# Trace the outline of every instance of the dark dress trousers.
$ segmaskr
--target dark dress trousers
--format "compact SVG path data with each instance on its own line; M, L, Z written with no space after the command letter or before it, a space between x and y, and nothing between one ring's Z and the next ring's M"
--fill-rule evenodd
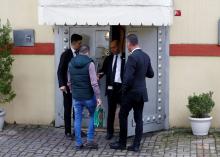
M107 133L112 135L114 132L114 125L115 115L117 107L117 104L121 104L121 88L122 84L120 83L116 83L114 82L113 73L113 64L114 55L110 54L112 55L106 57L104 61L102 69L98 72L103 73L101 76L101 77L105 75L106 75L106 93L108 101L108 108L107 127ZM123 52L121 56L120 53L118 57L121 57L121 70L120 72L121 80L123 80L123 76L125 63L125 56ZM113 87L113 89L112 89L108 87Z
M128 58L128 60L125 66L125 70L123 79L122 90L122 101L119 115L120 125L120 132L119 137L120 135L119 141L120 143L125 145L127 141L127 121L130 110L133 109L134 113L134 119L136 124L135 133L134 145L139 147L142 136L143 130L143 123L142 118L144 103L148 101L148 96L146 86L146 82L145 78L147 77L149 78L153 78L154 74L149 56L144 52L140 49L136 49Z
M67 84L68 80L67 76L68 66L68 65L71 60L73 56L73 53L71 49L67 49L66 51L62 53L59 64L57 73L59 85L59 87L65 86L67 90L67 93L63 92L63 96L64 112L64 116L65 134L71 133L71 122L72 104L72 93L71 95L70 90ZM73 113L73 118L74 116L74 111Z

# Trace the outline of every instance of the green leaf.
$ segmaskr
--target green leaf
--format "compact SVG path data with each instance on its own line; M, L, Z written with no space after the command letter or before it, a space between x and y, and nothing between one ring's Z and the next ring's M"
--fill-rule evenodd
M212 110L215 105L215 103L213 99L212 98L213 92L209 92L207 93L203 93L198 95L194 94L193 96L189 96L188 99L188 103L187 107L188 107L192 115L192 117L197 118L202 118L209 117L209 114Z
M0 22L0 104L8 103L9 102L13 100L16 95L12 88L13 74L12 76L11 70L14 59L11 55L11 51L12 45L11 40L12 42L11 36L10 38L11 29L9 21L6 21L8 22L4 25L3 26Z

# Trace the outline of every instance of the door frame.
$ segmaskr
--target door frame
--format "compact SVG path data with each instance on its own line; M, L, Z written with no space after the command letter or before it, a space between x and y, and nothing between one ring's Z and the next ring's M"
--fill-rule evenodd
M63 98L62 93L59 89L59 87L57 75L58 66L60 61L61 52L59 51L66 49L69 44L69 30L67 33L68 27L66 26L54 26L55 42L55 127L59 127L63 126L64 120L64 119L63 115L59 115L59 110L63 110L63 109L60 104L63 104ZM66 40L64 41L63 39L68 39L68 41Z
M161 54L162 59L163 57L163 62L161 62L162 67L163 83L163 90L164 92L162 97L161 98L163 101L165 113L164 122L164 129L169 129L169 42L170 44L169 37L169 27L161 26L157 27L158 45L158 54ZM61 53L60 51L65 49L65 48L69 47L69 39L70 35L69 34L69 30L71 26L54 26L55 42L55 127L58 127L63 126L63 117L59 119L58 111L62 110L64 109L60 107L63 106L59 104L63 103L63 98L61 93L59 89L57 77L57 71L59 63ZM158 66L161 59L158 56ZM60 99L58 98L62 98L62 99Z
M163 97L167 98L164 103L165 105L165 111L166 115L164 125L164 127L167 131L170 127L169 120L169 91L170 91L169 84L170 76L169 78L170 74L170 56L169 58L170 54L170 27L167 26L167 27L162 28L164 29L165 37L165 44L164 42L165 46L164 45L165 49L165 60L164 65L166 68L164 70L165 76L164 80L165 78L165 83L164 87L167 92L164 93L165 96Z

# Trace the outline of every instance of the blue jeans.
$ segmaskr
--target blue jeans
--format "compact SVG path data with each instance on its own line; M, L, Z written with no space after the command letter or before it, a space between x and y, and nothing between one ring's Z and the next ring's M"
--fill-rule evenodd
M81 134L81 130L82 116L83 108L86 107L88 109L90 118L88 129L87 136L87 141L90 142L94 141L94 129L95 131L94 124L94 114L96 107L96 100L95 95L92 99L88 100L81 101L75 100L73 99L74 106L73 104L75 115L75 119L74 124L75 132L76 146L80 146L84 143L82 143Z

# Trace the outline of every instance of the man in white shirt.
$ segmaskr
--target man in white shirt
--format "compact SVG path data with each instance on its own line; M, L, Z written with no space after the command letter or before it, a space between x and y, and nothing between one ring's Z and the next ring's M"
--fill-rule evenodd
M146 78L154 78L154 72L152 67L150 58L147 53L140 49L138 42L138 36L134 34L129 34L127 37L127 48L129 52L131 52L126 63L122 86L122 101L119 114L120 127L119 140L115 142L110 144L110 149L117 149L121 150L126 149L127 142L128 122L128 116L131 110L133 110L133 115L135 123L135 136L133 142L126 150L137 152L140 150L140 143L142 138L143 130L143 115L144 103L148 101L148 97L146 83Z
M106 93L108 100L108 108L107 127L107 132L106 139L109 140L113 137L114 131L114 122L117 105L121 103L121 89L125 62L125 55L119 51L119 43L117 40L113 40L110 45L111 53L111 55L105 58L102 69L99 72L99 78L100 78L105 75L106 75Z

